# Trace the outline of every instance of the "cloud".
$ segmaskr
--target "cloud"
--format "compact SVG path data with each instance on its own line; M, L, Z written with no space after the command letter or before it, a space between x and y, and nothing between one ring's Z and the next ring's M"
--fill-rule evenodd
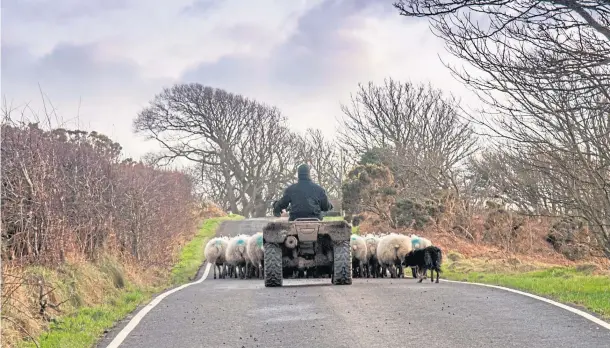
M247 55L233 56L214 63L204 63L182 75L183 80L194 81L253 97L278 106L284 111L295 128L304 129L312 125L322 128L327 135L332 136L337 125L335 118L341 117L340 104L349 102L350 93L355 92L358 83L381 82L387 77L424 83L429 81L435 86L456 94L473 103L473 98L458 82L454 81L439 59L439 54L447 61L455 61L444 52L442 41L431 34L426 21L408 21L396 13L390 3L365 1L326 1L311 10L299 19L296 30L284 43L276 47L267 59L254 59Z
M25 47L2 45L2 93L16 106L29 104L32 113L39 117L44 117L45 112L52 113L56 125L65 124L70 127L80 127L84 129L101 131L125 144L129 154L140 155L147 151L143 148L133 147L130 143L133 138L131 131L131 120L150 97L158 92L159 86L172 82L170 80L142 78L137 64L126 59L103 59L98 53L100 48L93 44L77 46L68 44L59 44L50 53L38 58L32 55ZM41 93L45 95L44 100Z
M58 44L51 52L38 58L31 55L25 47L13 46L2 46L2 53L6 63L3 76L9 81L19 80L22 86L30 86L39 82L42 86L52 86L55 95L62 99L83 95L100 96L121 94L127 91L142 87L137 64L125 59L121 60L104 59L98 54L99 48L93 44L82 45Z
M131 124L138 111L163 87L179 82L198 82L248 96L281 108L295 129L304 129L309 126L321 128L328 136L334 134L335 118L340 115L340 103L346 103L359 82L380 81L385 77L431 82L436 86L465 95L464 90L441 64L437 55L444 54L442 42L431 34L425 21L401 18L388 1L343 0L290 1L262 0L254 5L248 1L192 0L163 1L159 0L99 0L83 2L72 0L39 1L5 0L3 4L2 93L17 102L39 100L38 82L61 113L72 119L78 112L82 123L116 138L131 156L138 156L157 147L132 135Z

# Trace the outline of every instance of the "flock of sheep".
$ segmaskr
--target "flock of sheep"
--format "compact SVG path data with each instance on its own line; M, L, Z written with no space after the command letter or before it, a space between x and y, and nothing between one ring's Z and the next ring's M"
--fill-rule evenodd
M217 279L217 268L218 270L218 278L223 279L228 275L231 278L251 278L253 275L262 279L263 275L264 254L263 237L263 233L259 232L251 236L243 234L230 238L225 236L212 238L207 244L204 251L205 257L208 262L213 265L214 271L214 279Z
M431 270L431 281L436 270L436 282L438 283L439 275L442 262L442 253L441 249L433 245L429 239L415 235L406 235L394 233L377 235L373 234L362 236L352 234L350 241L352 252L352 257L354 277L385 277L389 274L391 278L404 277L404 267L411 267L413 278L419 277L419 283L426 277L427 270Z
M352 252L353 277L377 278L390 276L391 278L404 277L404 267L411 267L413 278L419 277L419 283L426 277L427 270L431 270L431 281L434 281L434 271L436 271L436 280L438 284L442 258L442 251L426 238L415 235L406 235L394 233L376 235L372 234L364 236L353 234L350 240ZM242 234L231 238L227 237L215 237L208 242L204 251L206 259L214 267L214 278L238 278L242 279L256 277L262 279L264 267L264 248L262 231L251 236ZM302 277L307 272L297 273Z

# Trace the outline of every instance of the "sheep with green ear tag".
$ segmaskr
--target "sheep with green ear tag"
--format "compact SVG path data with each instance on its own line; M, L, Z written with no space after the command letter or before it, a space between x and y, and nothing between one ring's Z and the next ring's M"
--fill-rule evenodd
M405 257L412 249L411 237L401 234L391 233L383 237L382 237L377 246L377 256L382 267L386 267L390 272L391 278L404 277L403 270L403 265ZM399 268L397 273L396 267Z
M350 246L352 249L352 260L354 276L359 277L364 277L367 273L368 260L368 256L367 247L365 239L358 235L352 234L350 241Z
M244 279L245 277L246 255L247 251L246 250L247 241L250 236L243 234L234 237L230 239L225 253L226 257L226 261L232 266L235 278L239 278Z
M368 255L368 272L367 277L377 278L381 276L381 268L378 261L377 254L377 247L381 237L376 236L372 234L367 234L364 238L366 242Z
M211 264L214 269L214 279L217 279L217 267L218 269L218 279L222 279L226 276L225 261L226 263L225 254L228 243L228 241L226 238L216 237L208 241L204 250L204 255L207 261Z
M250 237L247 244L247 253L250 260L256 271L257 275L259 279L263 279L264 256L263 233L259 232Z

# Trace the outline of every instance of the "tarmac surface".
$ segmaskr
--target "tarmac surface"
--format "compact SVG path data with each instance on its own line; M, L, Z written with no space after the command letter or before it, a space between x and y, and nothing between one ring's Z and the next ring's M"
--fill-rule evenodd
M380 347L473 348L477 347L562 348L610 348L610 331L578 315L544 302L503 290L458 283L443 282L442 277L439 284L427 282L419 283L413 279L355 279L351 286L332 286L329 279L305 279L285 280L282 288L265 288L262 280L212 279L211 269L205 281L187 287L168 296L149 312L129 334L119 347L129 348L178 347L259 347L263 348L290 347L342 347L361 348ZM261 231L268 219L249 219L240 221L227 221L220 226L217 235L251 234ZM137 309L99 342L98 347L106 347L115 336L140 309Z

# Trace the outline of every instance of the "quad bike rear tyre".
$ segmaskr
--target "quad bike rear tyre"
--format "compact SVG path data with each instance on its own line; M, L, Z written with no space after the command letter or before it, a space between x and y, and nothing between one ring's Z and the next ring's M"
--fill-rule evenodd
M282 256L282 252L281 248L278 244L274 243L265 243L264 248L264 281L265 287L281 287L283 284Z
M350 241L339 241L334 243L333 252L333 261L332 280L332 284L337 285L352 285L352 261L350 245Z

